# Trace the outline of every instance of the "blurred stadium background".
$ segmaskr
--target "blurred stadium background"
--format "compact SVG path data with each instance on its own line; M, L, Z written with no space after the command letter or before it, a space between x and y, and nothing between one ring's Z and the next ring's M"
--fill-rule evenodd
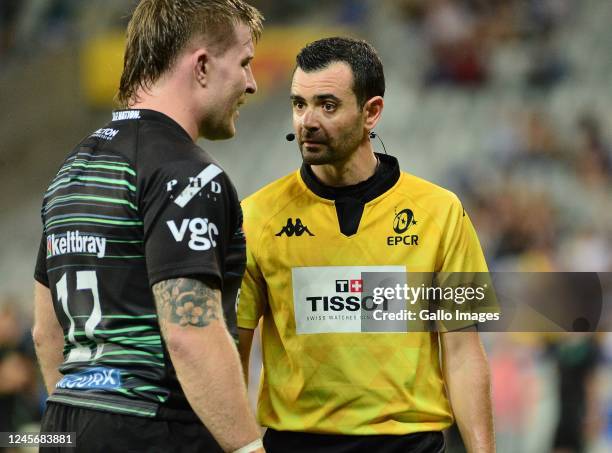
M291 130L289 83L295 54L302 45L323 36L346 34L370 40L379 51L385 65L387 82L386 107L378 130L390 154L397 156L403 169L454 190L462 199L475 224L492 270L539 271L612 271L612 3L608 0L261 0L252 2L266 14L266 30L257 50L254 69L260 90L242 110L236 138L228 142L200 143L222 163L243 197L301 165L296 145L285 142L284 135ZM65 155L77 141L108 120L122 64L123 32L135 0L0 0L0 362L0 431L26 430L37 423L45 400L29 337L33 265L41 231L40 208L42 193ZM583 433L588 452L612 452L612 334L591 335L486 334L484 339L491 359L498 452L567 452L554 446L560 418ZM449 452L462 451L451 433ZM259 363L256 359L251 374L256 377Z

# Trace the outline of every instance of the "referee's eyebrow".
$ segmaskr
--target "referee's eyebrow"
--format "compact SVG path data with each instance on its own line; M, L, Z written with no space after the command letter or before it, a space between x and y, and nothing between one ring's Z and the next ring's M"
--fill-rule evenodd
M341 101L338 97L332 94L321 94L315 96L315 99L319 101L326 100L331 100L339 104Z
M330 100L331 100L339 104L342 102L338 97L332 94L322 94L318 95L313 96L317 101ZM290 99L294 101L304 101L305 99L301 96L292 94L291 96L290 94Z

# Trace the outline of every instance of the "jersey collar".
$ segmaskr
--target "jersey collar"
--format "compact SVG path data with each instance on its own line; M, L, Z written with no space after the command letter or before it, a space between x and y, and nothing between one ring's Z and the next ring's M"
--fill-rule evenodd
M393 156L376 153L376 155L381 162L375 174L366 180L354 185L342 187L332 187L322 184L314 174L310 165L303 163L300 170L300 175L305 184L313 193L322 198L333 200L337 200L343 198L352 198L359 199L362 203L367 203L383 194L393 187L399 179L400 173L398 160Z
M193 141L185 129L170 117L158 111L147 109L124 109L122 110L114 110L112 113L112 122L140 120L160 122L165 124L171 127L187 137L189 141Z

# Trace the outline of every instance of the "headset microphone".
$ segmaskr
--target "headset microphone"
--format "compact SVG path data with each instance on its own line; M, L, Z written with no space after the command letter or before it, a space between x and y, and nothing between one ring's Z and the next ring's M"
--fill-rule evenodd
M369 134L368 133L370 139L378 138L383 148L385 154L387 154L386 148L384 144L384 143L379 135L372 131L370 131Z
M285 140L292 142L290 141L294 141L296 136L295 135L294 133L288 133L285 138L287 139Z

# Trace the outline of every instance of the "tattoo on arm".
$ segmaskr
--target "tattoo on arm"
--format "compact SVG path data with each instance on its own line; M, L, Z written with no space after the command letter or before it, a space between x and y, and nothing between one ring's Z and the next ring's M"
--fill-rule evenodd
M186 326L205 327L215 320L223 320L219 290L211 288L199 280L187 278L180 278L166 280L153 285L153 292L155 296L159 318L167 322Z

